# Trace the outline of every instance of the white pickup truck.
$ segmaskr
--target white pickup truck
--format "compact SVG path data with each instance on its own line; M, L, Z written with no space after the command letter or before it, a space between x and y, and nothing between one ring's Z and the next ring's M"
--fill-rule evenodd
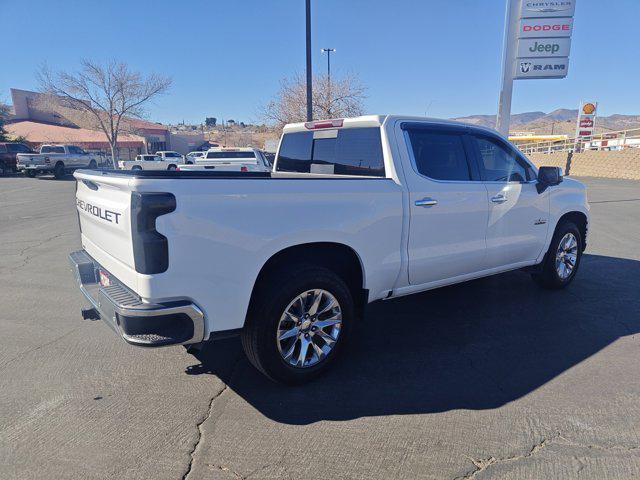
M82 148L72 145L41 145L39 154L31 154L21 153L17 154L17 169L30 177L34 177L38 174L47 173L53 173L56 179L62 178L66 173L70 173L78 169L97 169L99 156L86 152Z
M92 306L82 311L85 318L101 318L129 343L140 346L193 345L240 332L246 354L254 366L276 382L297 383L313 378L332 364L366 303L401 296L516 269L528 269L540 286L563 289L575 278L586 243L589 213L585 187L576 180L564 178L559 167L536 167L494 130L447 121L397 116L367 116L355 118L286 125L272 172L77 172L77 204L83 249L69 255L80 287Z

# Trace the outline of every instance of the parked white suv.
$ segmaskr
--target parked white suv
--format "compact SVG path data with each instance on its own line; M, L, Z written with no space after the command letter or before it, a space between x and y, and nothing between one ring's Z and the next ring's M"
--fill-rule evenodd
M126 170L176 170L181 163L167 157L164 159L156 154L141 154L136 156L135 160L125 161L119 161L117 166L121 169Z
M72 145L45 145L40 146L40 150L38 154L22 153L17 153L17 169L30 177L34 177L38 174L47 173L53 173L56 179L62 178L66 173L70 173L79 168L97 169L99 156L93 153L85 152L82 148Z
M209 149L201 158L195 158L193 164L179 167L181 171L215 170L219 171L262 172L271 171L271 166L262 151L254 148L246 147L241 148L219 147Z
M154 154L159 157L160 157L161 161L171 162L172 164L176 166L180 164L185 164L185 157L181 154L177 152L173 151L158 151ZM174 170L173 166L171 169Z
M585 188L579 181L563 178L558 167L536 167L494 130L447 121L389 115L302 123L285 126L273 172L125 172L109 173L77 172L77 200L83 249L70 255L82 291L92 305L82 315L102 319L129 343L142 346L195 344L239 332L247 355L254 366L270 378L287 384L305 381L324 371L335 359L366 304L525 267L539 284L548 288L564 288L575 278L586 243L589 210Z

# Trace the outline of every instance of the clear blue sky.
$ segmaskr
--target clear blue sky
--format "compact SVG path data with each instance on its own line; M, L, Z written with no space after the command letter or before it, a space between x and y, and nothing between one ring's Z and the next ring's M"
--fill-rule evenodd
M99 60L113 58L127 62L142 72L157 71L173 76L172 90L149 107L149 119L164 122L202 122L205 116L246 121L259 120L258 106L266 103L278 89L279 79L295 72L304 73L304 0L271 0L95 1L0 0L0 15L3 43L0 73L0 99L9 100L9 87L37 89L34 73L45 60L52 67L75 69L81 57ZM326 69L326 57L320 55L320 47L337 48L331 64L336 73L356 72L367 87L366 113L425 114L440 117L495 113L499 83L505 0L312 0L314 70ZM569 74L564 80L532 80L515 82L513 112L575 108L581 99L600 101L600 113L640 114L640 62L638 31L640 20L640 0L578 0L576 13Z

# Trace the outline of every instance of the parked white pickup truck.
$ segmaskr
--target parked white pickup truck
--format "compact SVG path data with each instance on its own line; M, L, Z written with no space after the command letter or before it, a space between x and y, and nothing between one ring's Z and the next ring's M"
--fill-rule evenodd
M53 173L56 179L62 178L66 173L70 173L80 168L97 169L99 156L92 153L85 152L82 148L72 145L41 145L39 154L29 154L21 153L17 154L17 169L30 177L34 177L38 174L47 173Z
M586 242L589 209L584 185L572 179L563 179L559 167L542 167L538 169L494 130L447 121L397 116L369 116L286 125L272 172L77 172L77 200L83 249L69 256L82 291L92 306L82 312L85 318L101 318L129 343L142 346L194 344L239 332L249 361L270 378L287 384L306 381L326 369L334 360L365 304L525 267L540 285L550 288L565 288L575 277Z
M234 171L243 172L257 171L260 172L266 172L271 170L271 166L266 158L260 150L252 148L228 148L224 147L220 148L210 148L203 157L194 159L194 163L190 165L179 166L179 170L184 171L212 170L232 172Z
M156 154L140 154L135 157L135 160L123 161L118 161L118 168L125 170L176 170L182 162L167 158L164 159Z

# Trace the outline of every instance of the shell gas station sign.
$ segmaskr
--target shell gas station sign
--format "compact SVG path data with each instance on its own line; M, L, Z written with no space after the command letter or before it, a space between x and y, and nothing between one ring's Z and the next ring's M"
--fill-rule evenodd
M576 133L576 138L581 138L590 137L594 134L595 128L595 120L597 112L597 102L581 102L578 114Z

